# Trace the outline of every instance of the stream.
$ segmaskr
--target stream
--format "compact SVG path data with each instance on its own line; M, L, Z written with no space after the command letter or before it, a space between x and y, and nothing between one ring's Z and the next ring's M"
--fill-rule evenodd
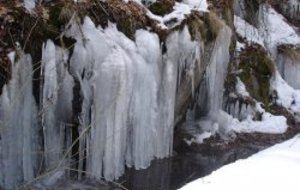
M214 151L204 154L200 152L191 151L181 152L176 154L172 157L167 159L155 160L152 163L150 167L144 170L139 170L129 169L125 174L119 181L125 187L130 190L175 190L185 185L185 184L198 178L204 177L222 166L233 162L239 159L243 159L267 147L257 146L249 146L247 147L242 147L234 148L229 151Z

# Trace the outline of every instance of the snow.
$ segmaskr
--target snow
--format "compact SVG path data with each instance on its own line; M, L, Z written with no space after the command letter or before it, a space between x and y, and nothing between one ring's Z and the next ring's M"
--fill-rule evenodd
M241 52L243 48L244 49L245 48L245 44L237 41L236 44L236 52Z
M201 11L206 12L208 11L208 5L207 0L183 0L182 2L190 6L190 8Z
M235 15L234 18L234 23L237 34L241 36L241 37L246 39L248 42L252 43L256 43L264 47L264 43L263 39L259 34L258 29L253 26L252 25L248 23L240 17Z
M204 140L210 138L213 134L212 132L208 132L207 131L203 132L204 133L194 135L194 137L190 140L185 139L185 142L189 145L191 145L193 143L199 144L203 143Z
M173 8L173 12L170 13L164 16L159 16L154 14L150 11L148 9L147 16L150 18L158 22L158 26L162 28L163 29L173 28L179 25L185 19L187 15L191 14L191 11L195 10L193 11L208 12L206 0L197 0L195 1L191 0L187 0L183 3L180 3L176 2Z
M154 14L150 11L148 9L147 16L150 18L158 22L158 27L159 25L162 29L166 29L174 27L180 24L185 18L185 16L191 13L191 9L188 5L181 3L175 3L175 4L173 12L170 13L164 16L159 16ZM171 20L172 22L168 24ZM171 24L173 25L169 26L167 26Z
M256 132L263 133L276 134L280 134L285 133L288 127L286 118L283 116L275 116L269 113L266 112L262 114L262 120L260 121L253 121L251 117L248 117L247 119L240 122L233 122L231 125L231 129L236 132L239 133L251 133Z
M253 99L255 102L255 106L248 105L248 107L243 109L244 106L239 106L238 101L230 112L232 116L227 115L225 114L221 114L223 118L227 117L226 121L227 125L227 131L233 131L237 133L250 133L254 132L274 134L280 134L286 131L288 127L286 118L283 116L275 116L265 111L262 107L260 102L257 102ZM249 93L246 88L243 82L237 76L236 91L237 95L246 98L251 98ZM257 114L261 114L261 121L254 121L253 118ZM238 117L241 121L235 119L231 116Z
M263 5L260 7L259 16L259 31L260 35L264 38L264 41L271 54L275 59L277 54L277 49L276 49L278 45L287 44L293 45L300 44L300 38L299 36L292 26L288 24L284 17L280 14L276 12L273 8L267 5Z
M277 104L286 108L295 114L297 120L300 121L300 90L295 90L285 82L277 71L275 74L275 75L271 81L271 87L276 93L276 102Z
M273 8L265 6L263 6L264 16L264 21L262 22L267 22L265 26L266 27L265 29L269 37L270 42L280 44L299 44L300 42L300 38L296 31L294 30L292 26L288 24L284 17L280 14L276 12Z
M245 86L243 82L241 81L239 77L237 77L236 89L236 93L244 97L246 96L250 96L249 92L247 91Z
M215 171L211 174L207 176L194 181L181 188L180 190L205 190L230 189L235 190L244 189L248 190L259 189L281 189L298 190L300 185L299 179L300 173L300 135L298 135L293 138L280 144L275 145L272 147L262 151L246 159L237 161L231 164L226 165Z
M255 105L240 104L238 100L236 103L231 105L228 111L230 115L222 110L214 108L218 111L211 112L214 113L207 117L200 119L196 124L192 125L187 125L186 130L191 132L192 137L190 140L184 139L189 146L193 143L202 144L204 140L218 133L222 138L227 139L233 136L234 138L234 133L253 133L280 134L285 133L288 127L287 120L284 116L276 116L269 113L265 111L262 107L260 102L256 102L254 98ZM242 81L237 77L236 92L231 96L236 97L247 98L251 98ZM257 114L261 114L261 120L254 120Z
M30 12L32 12L35 7L36 1L37 0L24 0L24 7Z

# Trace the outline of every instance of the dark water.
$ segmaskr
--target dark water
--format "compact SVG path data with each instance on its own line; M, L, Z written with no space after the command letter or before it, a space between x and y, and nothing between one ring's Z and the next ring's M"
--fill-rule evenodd
M224 165L235 161L238 159L244 159L266 147L268 145L263 146L255 145L248 145L243 147L235 147L225 151L219 151L214 149L208 150L201 150L196 149L190 150L184 148L178 151L170 158L152 161L151 165L149 168L142 170L127 169L126 173L115 183L107 183L103 181L87 180L80 181L65 179L54 180L53 184L45 184L41 181L27 189L34 190L110 190L122 190L126 189L131 190L175 190L183 186L187 183L194 180L205 176ZM49 178L46 179L47 183L49 183Z
M222 151L224 152L217 151L215 152L213 151L208 154L194 151L188 152L182 152L177 154L172 157L167 159L157 160L153 161L151 165L148 169L143 170L139 170L129 169L126 173L118 182L130 190L175 190L183 186L187 183L201 177L203 177L209 174L213 171L217 169L226 164L233 162L238 159L246 158L262 149L264 147L260 147L241 147L232 149L229 151Z

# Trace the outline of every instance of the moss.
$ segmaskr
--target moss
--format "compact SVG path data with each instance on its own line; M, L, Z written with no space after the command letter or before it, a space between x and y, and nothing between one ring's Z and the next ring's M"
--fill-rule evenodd
M260 4L264 2L266 0L246 0L244 1L246 13L245 18L246 21L251 24L255 26L256 26L257 22L256 20L257 18L257 13L259 9Z
M202 40L206 41L208 32L208 26L206 26L203 20L203 19L199 13L200 12L192 12L186 19L186 24L188 27L189 31L191 35L192 40L200 40L199 37L200 36Z
M228 26L230 26L233 30L234 26L233 20L234 12L234 0L208 0L211 5L213 5L209 8L212 10L220 17L225 21Z
M151 12L157 15L163 16L167 14L172 12L173 11L173 7L175 3L174 2L173 0L157 0L157 1L151 4L148 8Z
M265 105L266 110L268 110L270 103L270 79L274 72L274 67L270 59L265 51L261 47L257 46L248 46L242 51L240 55L240 59L238 67L242 72L238 75L243 82L244 82L247 89L251 96L261 102Z
M181 25L177 27L177 31L178 30L184 29L182 28L187 25L192 38L192 40L200 40L199 37L206 44L213 42L216 38L220 30L224 27L224 23L218 18L216 14L212 11L208 13L200 13L195 11L190 14L190 15L186 17L185 21L183 21Z

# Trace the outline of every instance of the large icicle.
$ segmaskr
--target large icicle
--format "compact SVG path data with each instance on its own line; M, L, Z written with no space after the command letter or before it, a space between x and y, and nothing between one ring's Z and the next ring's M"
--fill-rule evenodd
M44 138L45 164L48 169L56 169L59 163L63 163L66 158L64 154L64 150L71 147L65 147L71 144L71 126L67 124L71 123L72 111L72 104L73 94L72 90L73 86L73 79L68 72L66 68L67 55L65 51L55 46L53 42L49 40L44 45L42 56L42 76L44 76L42 99L41 106L42 122Z
M25 181L31 181L35 176L39 166L40 150L41 152L38 134L39 128L37 122L37 109L35 100L32 94L32 63L30 55L25 55L21 52L17 52L19 57L15 63L13 54L10 54L12 65L12 78L8 85L4 86L2 95L0 97L0 168L1 166L0 175L0 185L6 189L14 189L19 184Z
M196 124L204 133L207 132L211 133L212 135L216 132L218 132L225 137L227 130L226 122L223 122L222 113L224 86L224 81L226 76L228 61L229 63L229 48L231 36L231 32L230 28L223 24L223 28L220 30L215 42L213 50L210 57L210 61L206 69L206 73L205 78L201 83L199 89L199 93L197 97L198 103L194 111L196 119L200 119L200 121Z

